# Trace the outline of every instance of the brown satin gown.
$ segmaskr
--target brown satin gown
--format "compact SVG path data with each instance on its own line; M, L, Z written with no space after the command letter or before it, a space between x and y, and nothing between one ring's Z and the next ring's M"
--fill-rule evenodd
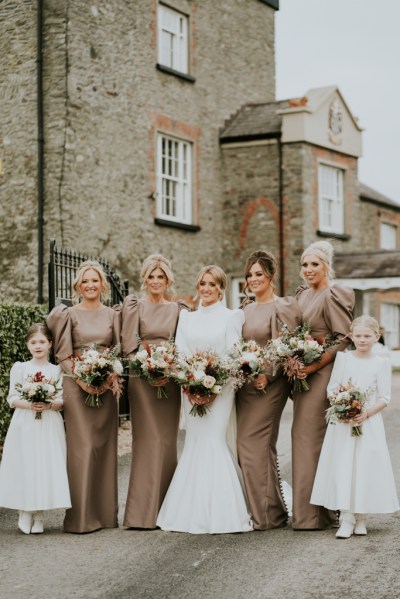
M292 432L292 444L293 528L306 530L330 528L336 519L336 514L323 507L309 504L320 453L326 429L325 413L329 405L326 391L333 366L333 361L306 378L310 386L310 391L295 392ZM352 289L335 285L316 293L311 289L303 286L298 289L296 294L302 313L303 322L309 322L311 326L311 333L314 338L332 336L338 339L339 343L326 350L334 357L338 351L343 351L350 342L348 335L353 315L354 293Z
M118 526L117 465L118 419L118 403L110 390L101 395L102 406L98 408L85 406L86 394L75 382L72 378L64 377L63 385L64 414L66 429L67 453L67 469L71 495L72 508L67 510L64 522L64 531L71 533L87 533L103 528L113 528ZM92 311L61 305L52 310L47 321L49 327L54 337L54 348L56 359L65 373L71 373L71 363L69 356L79 353L95 342L102 348L120 343L120 310L107 307Z
M260 393L251 382L246 384L237 392L236 400L237 414L237 440L238 456L244 479L246 492L252 516L254 529L265 530L286 526L288 515L281 493L276 448L281 416L288 397L290 388L287 378L280 374L274 375L267 371L268 378L271 382L267 385L265 394ZM285 323L292 329L299 325L301 321L300 310L294 298L280 298L268 304L251 303L244 307L245 319L242 336L246 340L253 339L263 347L269 340L279 336L281 327L280 321Z
M124 527L152 529L156 527L157 516L169 486L177 464L177 438L181 403L180 388L170 381L166 386L168 397L157 398L157 389L141 378L130 377L128 389L132 424L132 454L131 469L124 520ZM180 309L187 308L184 304L175 302L157 304L144 300L139 300L131 294L124 301L122 312L122 331L121 335L123 352L126 357L132 357L139 347L140 342L155 343L175 337Z

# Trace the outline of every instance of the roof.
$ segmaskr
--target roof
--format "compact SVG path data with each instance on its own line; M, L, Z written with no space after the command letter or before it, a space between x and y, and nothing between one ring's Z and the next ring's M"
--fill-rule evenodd
M359 195L360 199L366 201L384 206L388 206L392 208L395 208L400 211L400 203L393 200L384 195L368 186L360 182L360 191Z
M335 254L334 267L336 277L340 279L345 278L375 278L396 277L400 277L400 250L380 250L382 251L344 254Z
M221 141L249 138L271 137L281 133L282 117L277 111L289 107L289 100L257 104L248 104L240 108L237 113L225 122L220 134Z

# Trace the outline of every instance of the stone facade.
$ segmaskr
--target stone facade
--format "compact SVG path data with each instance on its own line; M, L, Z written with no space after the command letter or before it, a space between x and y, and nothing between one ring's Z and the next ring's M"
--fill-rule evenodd
M275 91L274 9L259 0L225 0L222 4L212 1L172 0L166 4L190 17L190 81L157 69L157 0L100 0L89 4L76 0L44 0L45 205L45 248L51 238L56 238L59 246L105 257L137 290L139 265L148 253L161 252L171 258L177 275L177 288L184 295L190 294L197 269L207 262L224 262L221 232L223 225L223 184L220 165L219 129L230 115L246 102L274 101ZM1 208L7 227L0 232L2 271L1 292L4 299L35 300L37 280L36 223L36 75L35 68L36 4L26 1L0 8L7 29L0 42L2 54L11 58L2 86L6 101L1 104L6 117L2 122L0 159L4 160L4 176L0 178ZM197 232L155 225L155 204L152 198L155 190L154 151L156 130L187 138L194 143L194 191ZM23 281L15 275L17 268L24 272Z

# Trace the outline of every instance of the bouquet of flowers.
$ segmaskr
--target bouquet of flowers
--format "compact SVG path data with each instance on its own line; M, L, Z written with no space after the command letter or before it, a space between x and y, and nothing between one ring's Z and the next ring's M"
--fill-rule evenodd
M244 341L243 339L234 344L229 354L229 358L232 360L234 384L236 388L240 388L245 382L253 380L258 377L258 375L264 372L266 354L263 348L253 340Z
M87 385L99 388L106 383L118 400L122 394L124 381L121 375L123 374L123 366L119 358L120 354L120 346L118 345L112 348L107 348L101 351L95 343L79 355L71 357L72 363L72 377L83 382ZM84 403L90 407L100 407L102 403L98 393L89 393Z
M223 359L213 351L199 351L191 355L187 356L181 355L176 358L173 379L181 386L189 401L193 406L189 413L193 416L204 416L207 412L210 406L222 389L223 384L227 382L232 375L232 368L228 361Z
M273 365L275 373L279 365L282 365L284 372L292 383L294 391L308 391L310 388L306 378L302 379L298 378L303 366L318 362L321 358L326 349L339 342L335 339L327 338L313 338L310 333L310 327L309 323L305 323L291 331L286 324L282 324L281 335L277 338L272 340L267 344L266 357Z
M37 403L41 402L46 403L51 403L62 390L62 387L59 380L47 379L40 371L33 375L29 375L24 383L16 383L15 387L20 394L21 398L33 403ZM36 412L35 419L42 419L42 412Z
M175 343L171 340L155 344L146 343L140 346L134 358L129 361L129 371L133 376L142 377L151 384L156 384L158 380L166 377L170 377L176 354ZM168 397L164 386L162 385L157 387L157 398Z
M340 422L351 424L354 417L362 412L366 400L367 392L364 392L353 384L350 378L347 384L339 386L337 390L328 396L330 406L326 413L327 422L335 423ZM351 433L352 436L358 436L362 435L362 427L358 425L352 424Z

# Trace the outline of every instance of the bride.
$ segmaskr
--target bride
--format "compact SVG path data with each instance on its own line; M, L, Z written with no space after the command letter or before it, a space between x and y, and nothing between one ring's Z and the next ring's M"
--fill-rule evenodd
M227 433L234 421L234 392L231 384L227 383L203 417L189 415L192 406L184 394L183 401L187 427L184 448L174 475L158 516L157 524L162 530L185 532L196 534L246 532L252 530L251 520L244 493L240 468L227 442ZM221 355L227 352L234 343L240 339L244 316L241 310L231 311L221 304L227 281L226 275L219 266L211 265L202 268L197 279L196 288L201 300L200 306L196 312L181 311L176 336L176 344L179 351L188 355L200 350L212 350Z

